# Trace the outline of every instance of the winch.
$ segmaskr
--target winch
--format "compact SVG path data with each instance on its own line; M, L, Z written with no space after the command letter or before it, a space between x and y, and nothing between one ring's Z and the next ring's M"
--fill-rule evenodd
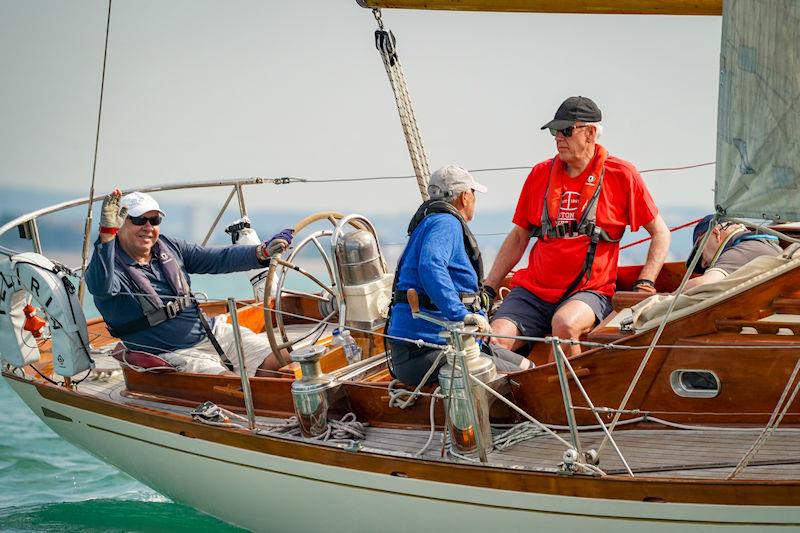
M371 329L383 322L386 317L390 303L393 274L388 273L376 236L375 230L366 218L360 215L349 215L338 222L332 240L337 280L346 303L343 323L350 326ZM365 229L346 230L353 221L361 224Z
M322 372L320 364L320 359L327 350L325 346L308 346L291 352L292 361L299 363L301 368L302 377L292 383L291 390L295 410L303 436L309 438L319 436L327 430L328 411L332 403L329 393L336 387L337 383L333 376Z
M449 430L453 444L460 453L475 455L478 451L478 443L475 433L475 418L477 418L477 429L480 433L479 438L486 451L491 450L492 436L489 416L490 398L486 391L470 382L470 395L465 389L465 381L462 369L462 364L466 365L468 373L487 385L498 377L495 364L492 359L482 354L475 338L470 335L462 335L461 340L463 347L463 363L456 358L460 356L458 351L452 350L447 353L447 363L439 369L438 378L441 389L446 395L445 404L445 412L449 413ZM442 335L449 338L452 333L443 330Z

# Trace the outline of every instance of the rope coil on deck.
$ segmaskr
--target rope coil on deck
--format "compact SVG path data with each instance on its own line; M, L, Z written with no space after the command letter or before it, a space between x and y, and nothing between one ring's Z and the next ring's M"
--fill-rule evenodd
M366 438L366 423L358 421L355 413L349 412L339 420L329 419L324 433L310 439L336 444L351 445ZM229 410L223 408L207 400L189 413L193 420L208 425L232 428L246 429L246 425L232 421L237 420L247 423L247 419ZM272 435L282 435L298 437L302 436L299 421L295 415L283 421L276 423L258 423L256 429L257 434Z

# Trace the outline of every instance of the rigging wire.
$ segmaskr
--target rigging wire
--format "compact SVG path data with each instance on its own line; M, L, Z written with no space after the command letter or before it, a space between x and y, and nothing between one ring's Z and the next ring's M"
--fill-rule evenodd
M669 232L674 232L687 227L692 226L702 220L702 218L701 218L673 227L669 228ZM619 250L621 251L626 249L648 241L652 239L652 236L647 235L649 236L625 245L620 247Z
M112 0L108 0L108 7L104 49L103 61L101 77L100 92L94 149L92 169L92 175L87 206L87 210L82 251L81 269L84 273L88 264L88 259L89 245L92 221L92 210L93 206L92 197L94 199L97 160L103 104L104 88L107 61L108 45L110 29L110 23ZM84 300L85 286L85 281L82 275L79 281L78 298L82 305Z
M290 177L280 178L280 184L299 183L329 183L352 182L396 180L417 179L415 174L410 174L406 175L371 176L363 177L316 178L304 178ZM663 167L640 170L639 174L658 172L666 172L684 170L714 165L715 161L671 167ZM471 173L496 172L524 170L530 170L534 165L493 167L473 169L467 169Z

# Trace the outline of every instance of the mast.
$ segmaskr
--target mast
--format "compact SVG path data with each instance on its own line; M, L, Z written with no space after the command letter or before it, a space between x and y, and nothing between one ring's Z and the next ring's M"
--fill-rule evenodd
M721 16L723 0L356 0L359 5L366 8L393 8L464 11L525 12L552 13L611 14L678 15L698 15Z

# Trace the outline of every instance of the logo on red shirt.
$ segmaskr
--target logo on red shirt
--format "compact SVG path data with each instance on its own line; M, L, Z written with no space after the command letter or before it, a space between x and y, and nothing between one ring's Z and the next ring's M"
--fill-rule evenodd
M556 221L557 224L571 221L576 219L577 212L579 208L581 195L580 192L574 191L565 191L562 195L561 202Z

